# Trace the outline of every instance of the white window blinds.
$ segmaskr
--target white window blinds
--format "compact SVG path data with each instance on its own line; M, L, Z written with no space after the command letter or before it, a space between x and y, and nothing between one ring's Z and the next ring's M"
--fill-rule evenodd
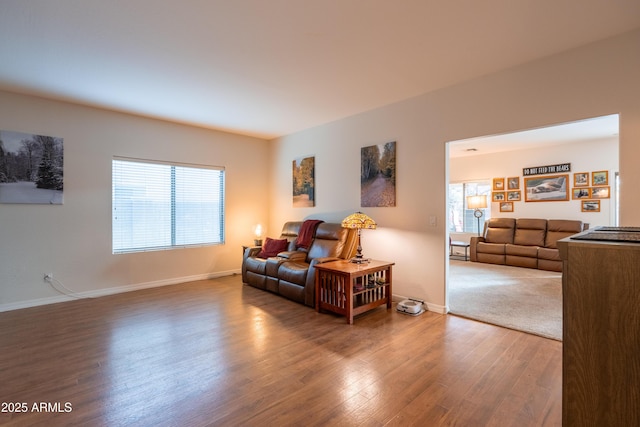
M112 162L112 223L113 253L119 253L165 249L197 245L219 244L224 242L224 168L154 162L144 160L117 158Z

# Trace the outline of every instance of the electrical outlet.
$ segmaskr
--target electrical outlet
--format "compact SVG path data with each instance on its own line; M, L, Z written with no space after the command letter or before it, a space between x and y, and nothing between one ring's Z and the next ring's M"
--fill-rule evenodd
M53 277L53 274L51 273L45 273L44 277L44 281L48 282L52 281Z

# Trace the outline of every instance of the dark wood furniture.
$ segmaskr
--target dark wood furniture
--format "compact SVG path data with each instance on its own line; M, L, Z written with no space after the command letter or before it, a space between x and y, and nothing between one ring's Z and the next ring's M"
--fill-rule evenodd
M464 260L468 262L468 252L470 247L470 243L465 242L461 241L453 241L450 237L449 243L450 253L450 257L460 256L462 256L455 253L454 252L454 247L459 247L464 248Z
M576 240L582 238L595 238L608 237L597 231L586 231L575 236L557 241L563 263L563 398L562 404L563 426L640 426L640 243L587 240ZM636 238L640 236L640 229L636 232Z
M348 324L353 324L354 316L385 304L390 308L392 304L392 267L395 263L383 261L372 260L367 263L359 264L341 260L324 263L316 265L316 308L318 312L325 310L346 316Z

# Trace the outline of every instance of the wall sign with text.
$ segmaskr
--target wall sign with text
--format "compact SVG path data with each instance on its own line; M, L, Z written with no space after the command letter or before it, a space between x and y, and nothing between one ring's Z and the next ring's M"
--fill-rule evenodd
M560 164L553 165L523 168L523 176L528 176L546 174L567 172L571 171L571 163L564 163Z

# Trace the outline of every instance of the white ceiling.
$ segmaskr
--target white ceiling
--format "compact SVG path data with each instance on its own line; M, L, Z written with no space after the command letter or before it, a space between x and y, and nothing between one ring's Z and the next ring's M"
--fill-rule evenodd
M619 116L615 114L536 129L498 135L486 136L451 142L449 146L449 158L483 155L493 153L511 151L564 144L594 141L606 141L619 138Z
M0 0L0 89L63 100L269 139L309 128L635 29L640 27L640 0L486 0L482 1L438 0L108 0Z

